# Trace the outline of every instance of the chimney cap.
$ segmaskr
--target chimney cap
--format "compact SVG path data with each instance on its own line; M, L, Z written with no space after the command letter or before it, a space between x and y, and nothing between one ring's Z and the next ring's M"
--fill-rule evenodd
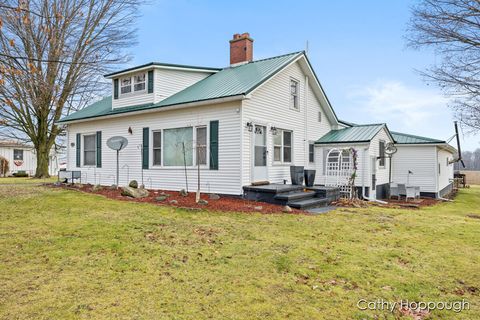
M232 42L233 42L241 40L247 39L253 42L254 41L251 37L250 39L250 34L247 32L240 34L238 33L234 34L232 40L229 41Z

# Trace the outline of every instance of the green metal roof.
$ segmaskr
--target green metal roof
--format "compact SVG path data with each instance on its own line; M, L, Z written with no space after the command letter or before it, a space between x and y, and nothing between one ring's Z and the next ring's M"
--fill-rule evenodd
M368 125L359 125L337 130L332 130L323 136L314 143L318 144L348 143L358 143L369 142L382 128L386 127L385 124L370 124Z
M391 131L391 133L395 140L397 144L434 144L445 143L445 141L435 139L426 137L419 136L408 134L397 132Z
M304 53L301 51L266 59L254 61L238 66L225 68L218 72L213 74L177 93L155 104L148 104L112 109L112 97L107 97L83 109L61 119L59 123L70 121L99 117L158 108L181 104L215 99L248 94L278 72L295 59Z

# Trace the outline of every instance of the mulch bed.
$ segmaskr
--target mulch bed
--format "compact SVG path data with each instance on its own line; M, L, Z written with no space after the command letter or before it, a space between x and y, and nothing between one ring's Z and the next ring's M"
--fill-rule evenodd
M255 212L267 214L282 213L283 206L246 200L231 196L221 195L219 200L210 199L209 194L201 193L201 198L209 202L205 205L195 203L195 192L191 192L186 196L182 196L178 191L156 190L149 190L149 196L144 198L133 198L121 195L121 188L117 189L112 189L108 187L104 187L99 190L94 190L94 185L66 185L62 184L60 187L66 189L101 195L112 199L145 203L150 203L162 206L167 206L193 210L225 211L240 212ZM170 195L163 201L157 201L156 198L162 194ZM292 209L292 214L306 214L307 212L300 210ZM176 205L169 202L173 200L177 200Z
M443 202L442 200L431 198L426 198L422 198L413 200L410 199L407 203L403 198L402 200L392 199L386 201L391 205L403 207L409 207L413 208L420 207L426 207L436 205Z

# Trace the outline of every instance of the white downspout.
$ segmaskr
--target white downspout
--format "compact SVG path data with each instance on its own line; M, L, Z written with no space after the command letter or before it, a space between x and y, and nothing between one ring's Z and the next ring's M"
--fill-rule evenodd
M364 166L362 172L362 196L364 200L375 202L383 204L387 204L387 202L371 198L366 196L365 191L365 173L367 166L366 167L367 162L365 160L365 155L369 153L366 152L368 151L368 147L367 147L363 149L363 164ZM371 190L370 193L372 192Z
M308 116L307 118L308 108L308 89L309 83L308 76L305 76L305 80L304 99L305 103L304 110L304 164L305 168L307 168L309 164L309 159L308 134L307 124Z

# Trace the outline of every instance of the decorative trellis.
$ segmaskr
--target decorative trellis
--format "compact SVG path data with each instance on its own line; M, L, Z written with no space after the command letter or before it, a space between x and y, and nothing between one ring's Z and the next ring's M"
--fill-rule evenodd
M334 148L329 151L325 160L326 161L325 184L327 186L331 186L340 188L340 192L342 197L352 197L352 186L350 182L351 177L354 172L354 163L353 158L352 149L348 148L342 149Z

